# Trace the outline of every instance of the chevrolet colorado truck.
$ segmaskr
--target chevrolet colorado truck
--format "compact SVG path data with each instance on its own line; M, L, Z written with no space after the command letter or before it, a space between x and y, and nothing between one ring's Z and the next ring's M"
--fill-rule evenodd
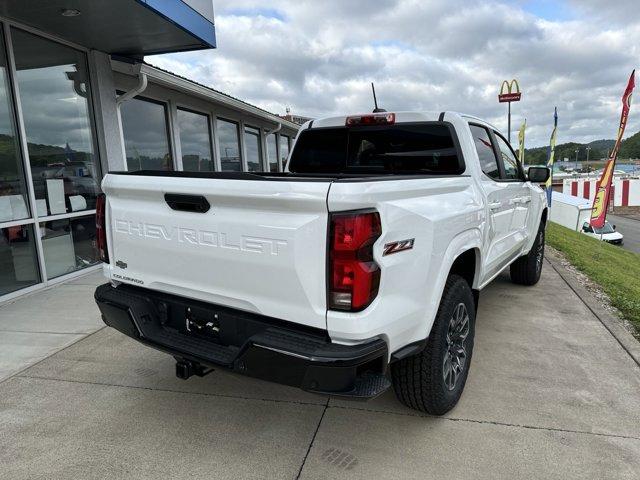
M473 352L476 311L480 290L508 266L513 283L533 286L541 276L547 206L541 186L550 173L545 167L531 167L526 174L511 146L495 128L480 119L456 113L385 112L317 119L300 127L284 173L135 171L110 173L104 178L97 208L97 242L109 282L97 288L95 298L106 324L144 344L174 356L177 376L184 379L219 368L324 394L370 399L392 386L400 401L413 409L441 415L455 406L465 385Z

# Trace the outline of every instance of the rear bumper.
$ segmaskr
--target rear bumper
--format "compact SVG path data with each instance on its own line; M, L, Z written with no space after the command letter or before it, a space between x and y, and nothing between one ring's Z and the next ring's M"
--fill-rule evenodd
M126 285L115 287L105 283L96 289L95 298L105 323L144 344L173 355L176 359L189 361L202 366L222 368L242 374L319 393L364 398L373 398L391 386L385 375L387 367L387 345L381 338L362 344L348 346L331 343L325 332L249 313ZM186 318L195 318L207 333L198 332Z

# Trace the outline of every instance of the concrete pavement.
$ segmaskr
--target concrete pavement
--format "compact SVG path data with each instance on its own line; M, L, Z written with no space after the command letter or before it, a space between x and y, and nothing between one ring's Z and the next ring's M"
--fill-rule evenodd
M624 235L624 241L623 248L640 254L640 217L636 216L623 216L608 214L607 219L611 224L616 225L617 230Z
M104 326L99 317L92 294L96 285L103 282L102 272L91 273L64 284L25 296L4 304L0 304L0 381L41 360L61 349L81 339Z
M476 479L523 478L639 478L640 462L640 368L557 273L546 263L541 283L532 288L513 286L504 275L481 294L474 357L466 389L459 405L444 418L427 417L400 405L391 391L371 402L356 402L320 396L219 371L184 382L175 378L173 358L145 347L111 329L102 329L0 383L0 478L304 478L472 478ZM0 308L3 326L7 310L30 326L39 324L25 319L47 305L34 296ZM55 296L70 296L79 301L92 287L77 289L64 285ZM80 302L88 320L97 323L97 309ZM87 335L86 325L76 324L64 334ZM49 308L49 323L59 317Z

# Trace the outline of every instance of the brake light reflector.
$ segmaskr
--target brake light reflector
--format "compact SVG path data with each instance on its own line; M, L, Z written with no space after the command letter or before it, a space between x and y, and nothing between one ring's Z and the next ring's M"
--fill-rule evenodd
M96 247L98 250L101 261L109 263L106 234L106 199L105 194L98 194L96 201Z
M377 296L380 279L380 269L373 257L373 245L381 233L380 215L376 212L350 212L331 215L329 257L328 308L350 311L359 311L367 307Z
M386 113L358 115L347 117L345 124L347 127L351 126L374 125L390 125L395 123L395 113Z

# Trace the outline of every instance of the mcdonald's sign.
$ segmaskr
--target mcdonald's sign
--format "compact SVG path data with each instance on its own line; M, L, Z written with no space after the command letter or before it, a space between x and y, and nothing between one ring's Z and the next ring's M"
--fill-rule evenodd
M498 98L500 103L513 102L521 100L521 94L520 90L519 85L516 79L514 79L510 82L506 81L508 80L503 81Z

